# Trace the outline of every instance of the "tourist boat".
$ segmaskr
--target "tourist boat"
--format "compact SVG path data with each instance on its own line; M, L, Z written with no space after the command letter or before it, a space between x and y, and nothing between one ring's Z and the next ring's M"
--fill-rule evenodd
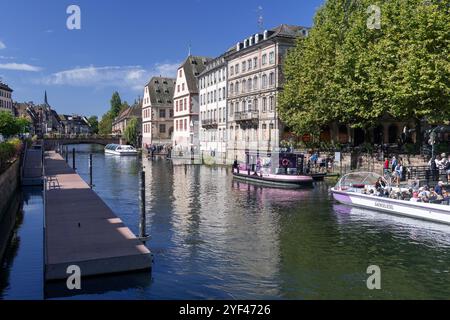
M311 176L297 175L268 174L262 173L257 174L257 173L251 171L243 172L238 172L240 173L234 172L233 173L234 178L240 180L250 183L255 183L263 185L272 187L285 188L296 188L313 187L313 179Z
M260 152L246 152L246 164L240 164L238 168L233 168L233 177L238 180L274 188L282 188L295 189L312 187L314 180L312 176L308 175L300 174L298 168L303 168L303 155L292 153L282 152L264 155Z
M110 154L122 156L134 156L138 154L137 150L132 146L128 145L110 144L105 147L105 152L106 154Z
M347 205L404 216L441 223L450 224L450 205L429 203L413 202L405 200L400 200L377 196L375 190L375 183L381 176L372 172L354 172L343 176L331 190L334 199L340 203ZM402 189L398 188L398 191L402 192ZM373 189L373 195L371 192Z

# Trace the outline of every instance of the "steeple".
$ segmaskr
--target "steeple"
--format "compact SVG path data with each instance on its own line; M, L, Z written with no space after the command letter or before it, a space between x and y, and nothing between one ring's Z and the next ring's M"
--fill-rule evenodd
M45 95L44 102L47 106L48 104L47 93L45 90Z

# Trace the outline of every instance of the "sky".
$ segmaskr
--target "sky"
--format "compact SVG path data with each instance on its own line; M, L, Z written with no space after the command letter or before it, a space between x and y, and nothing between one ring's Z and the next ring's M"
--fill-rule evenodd
M14 90L13 99L20 102L31 101L38 104L43 102L46 89L49 103L58 113L102 116L109 108L109 102L113 92L118 90L123 100L131 104L143 93L143 88L152 76L166 76L175 77L178 66L187 56L190 48L193 55L216 57L240 41L259 31L258 16L263 15L263 29L270 29L282 24L312 26L315 11L323 4L325 0L173 0L167 1L137 0L0 0L0 79ZM77 5L81 12L81 30L71 30L67 29L67 21L71 14L66 12L69 5Z

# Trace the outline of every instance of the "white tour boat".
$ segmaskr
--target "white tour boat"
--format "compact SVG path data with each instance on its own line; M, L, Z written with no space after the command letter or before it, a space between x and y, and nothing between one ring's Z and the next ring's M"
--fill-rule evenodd
M378 196L375 188L375 184L381 176L375 173L369 172L354 172L346 175L341 178L331 192L335 200L343 204L377 211L381 211L404 216L442 223L450 224L450 206L445 204L427 203L393 199L388 197ZM405 190L397 188L392 188L401 192Z
M110 144L105 147L105 153L110 154L124 156L134 156L138 154L137 150L132 146L128 145Z

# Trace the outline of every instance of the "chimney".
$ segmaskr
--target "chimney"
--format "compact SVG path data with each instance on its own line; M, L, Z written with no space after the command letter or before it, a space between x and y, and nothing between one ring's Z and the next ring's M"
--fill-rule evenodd
M240 51L241 47L241 43L239 41L236 46L236 51Z
M253 37L251 37L247 40L249 41L249 46L252 46L253 44Z
M264 33L263 38L265 41L268 37L268 30L265 30Z
M244 49L247 48L247 41L249 40L245 39L244 42Z
M255 43L256 45L259 41L259 37L260 35L259 34L255 34L254 39L255 39Z

